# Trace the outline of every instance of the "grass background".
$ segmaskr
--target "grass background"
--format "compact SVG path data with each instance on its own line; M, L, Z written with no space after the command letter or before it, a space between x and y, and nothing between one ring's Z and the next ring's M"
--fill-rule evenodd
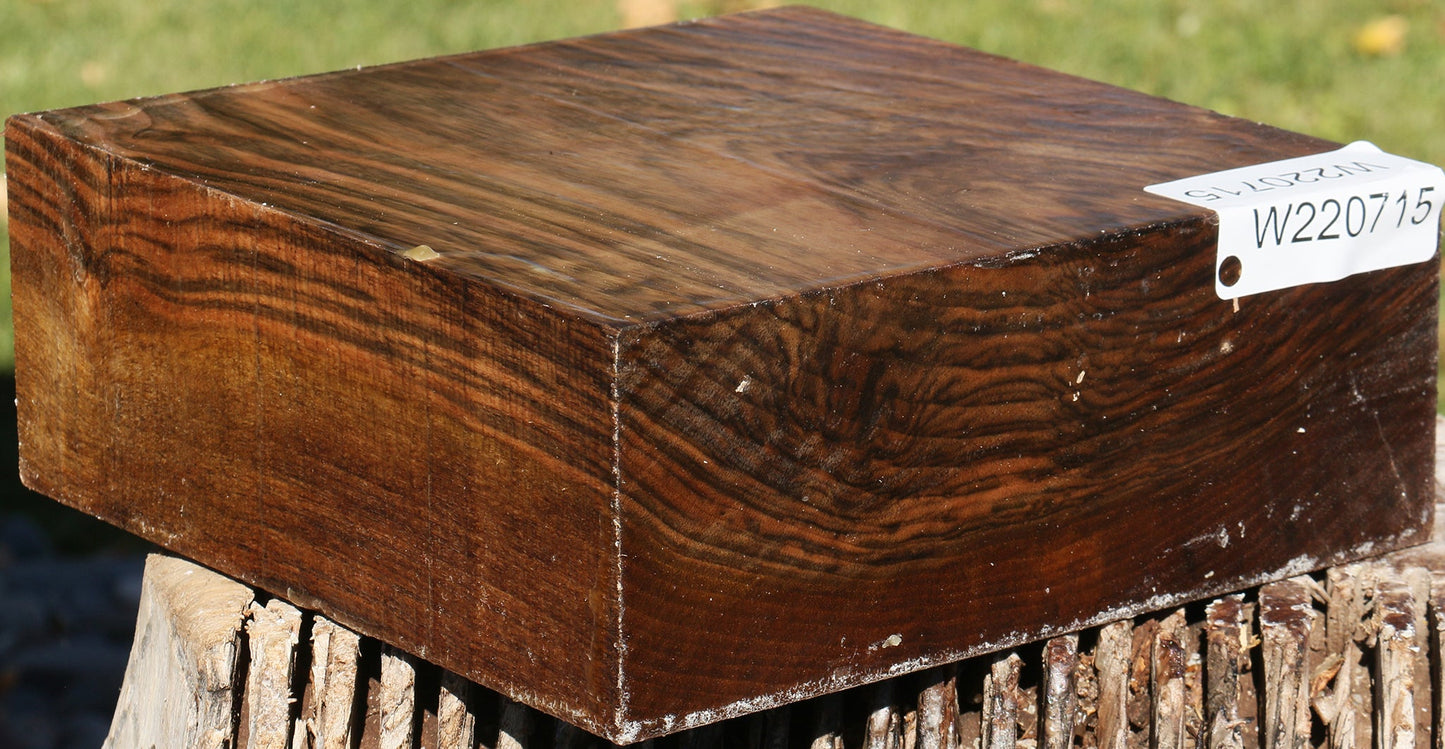
M928 0L815 0L812 4L899 28L1287 128L1341 141L1368 139L1390 152L1438 164L1445 161L1445 4L1435 0L1306 0L1267 4L1234 0L1093 0ZM148 95L606 31L617 27L750 9L766 3L743 0L680 2L676 0L410 0L406 3L344 0L0 0L0 115ZM14 366L8 292L0 303L0 374ZM0 222L0 283L9 288L8 238Z

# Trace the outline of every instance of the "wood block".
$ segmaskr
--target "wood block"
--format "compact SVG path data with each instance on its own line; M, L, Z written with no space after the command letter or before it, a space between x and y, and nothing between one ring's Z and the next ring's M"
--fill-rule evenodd
M1335 145L809 9L792 8L520 48L14 117L6 124L22 474L39 491L615 741L634 741L1423 541L1430 522L1437 279L1429 263L1248 297L1236 308L1213 293L1215 222L1211 212L1141 192L1150 183L1332 149Z

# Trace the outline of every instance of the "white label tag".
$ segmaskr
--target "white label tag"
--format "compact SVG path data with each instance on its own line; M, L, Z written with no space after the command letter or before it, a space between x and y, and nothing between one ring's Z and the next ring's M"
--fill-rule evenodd
M1336 281L1354 274L1426 261L1434 255L1439 239L1441 208L1445 201L1445 173L1438 167L1385 153L1363 140L1332 152L1228 170L1145 187L1145 191L1214 210L1219 216L1219 241L1216 259L1215 289L1219 297L1226 300L1311 283Z

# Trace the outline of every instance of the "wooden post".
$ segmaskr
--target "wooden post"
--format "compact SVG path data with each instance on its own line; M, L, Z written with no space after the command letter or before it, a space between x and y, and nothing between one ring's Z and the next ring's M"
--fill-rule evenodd
M1328 657L1317 681L1313 700L1316 710L1327 727L1327 738L1329 749L1369 749L1372 743L1372 719L1374 694L1363 650L1367 641L1374 639L1369 627L1369 601L1373 584L1369 567L1361 565L1345 565L1327 571L1328 609L1326 631Z
M1074 743L1079 702L1076 675L1079 665L1077 633L1049 639L1044 648L1044 679L1043 694L1044 706L1040 731L1043 749L1071 749Z
M1012 652L993 659L988 673L984 678L982 728L982 749L1013 749L1018 739L1018 726L1021 703L1019 687L1021 660L1017 654Z
M1304 749L1310 738L1310 672L1308 659L1309 639L1318 617L1311 603L1310 584L1303 579L1295 578L1264 586L1259 592L1259 611L1266 689L1264 697L1264 722L1261 734L1263 749Z
M1239 707L1248 700L1243 687L1249 676L1247 672L1252 636L1249 611L1241 594L1213 600L1206 609L1206 671L1207 675L1204 719L1206 735L1205 745L1211 749L1243 749L1245 745L1245 731L1249 727Z
M1153 699L1152 744L1157 749L1196 749L1199 745L1203 707L1198 701L1203 692L1197 688L1202 677L1198 646L1193 640L1198 634L1187 624L1184 610L1177 610L1162 619L1155 635L1152 654L1152 695Z
M298 609L279 599L272 599L263 606L255 602L251 604L247 626L251 657L242 709L242 729L239 745L248 749L289 749L292 729L291 710L293 703L291 690L297 647L299 643L302 615Z
M354 697L358 688L357 680L360 655L360 637L353 632L321 616L316 616L311 627L311 668L291 749L349 749L352 745L352 718Z
M917 702L917 737L916 744L919 749L955 749L959 742L959 709L957 675L957 667L950 665L930 671L927 675L927 685L919 691ZM986 679L985 684L985 722L987 722L988 688ZM985 749L991 748L985 738Z
M1131 646L1133 630L1128 621L1110 623L1100 630L1094 661L1097 674L1099 693L1097 704L1097 738L1100 749L1127 749L1129 733L1128 710L1129 681L1132 669Z
M154 554L147 559L142 588L134 643L106 746L111 749L135 749L154 746L181 746L215 749L233 747L237 728L234 715L241 695L238 686L238 658L243 651L241 633L254 596L252 589L178 558Z
M1416 749L1416 739L1415 663L1417 654L1415 600L1407 582L1387 577L1378 581L1375 596L1373 621L1377 639L1375 671L1380 699L1376 705L1375 730L1379 749Z

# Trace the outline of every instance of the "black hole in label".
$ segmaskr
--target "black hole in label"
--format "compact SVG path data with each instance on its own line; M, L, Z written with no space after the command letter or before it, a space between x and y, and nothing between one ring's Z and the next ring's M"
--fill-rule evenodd
M1221 284L1226 287L1231 287L1237 283L1240 279L1242 271L1242 263L1238 257L1234 256L1227 256L1220 264L1218 271L1218 277Z

